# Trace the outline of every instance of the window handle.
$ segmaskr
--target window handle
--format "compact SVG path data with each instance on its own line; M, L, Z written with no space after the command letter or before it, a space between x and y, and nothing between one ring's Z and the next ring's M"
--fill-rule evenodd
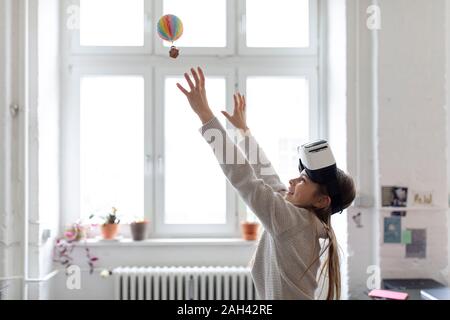
M163 164L164 166L163 156L159 155L157 159L158 171L158 172L162 174L163 172Z
M150 12L146 12L144 15L144 20L145 30L151 30L150 27L152 24L152 14Z
M243 36L246 32L246 14L242 14L241 16L240 27L240 31Z
M152 174L153 170L153 156L150 154L146 154L145 157L145 172L148 174Z

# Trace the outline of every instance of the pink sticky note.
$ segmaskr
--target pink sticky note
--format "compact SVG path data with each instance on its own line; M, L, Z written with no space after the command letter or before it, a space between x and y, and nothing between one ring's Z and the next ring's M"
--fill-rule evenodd
M372 290L369 294L370 297L379 298L383 298L395 300L404 300L408 299L408 295L407 293L399 292L384 290L374 289L376 290Z

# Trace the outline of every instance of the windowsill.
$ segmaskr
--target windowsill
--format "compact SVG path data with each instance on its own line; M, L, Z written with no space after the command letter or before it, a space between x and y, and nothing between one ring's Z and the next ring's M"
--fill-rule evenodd
M96 238L94 239L88 239L86 243L90 246L107 247L111 246L115 247L130 246L140 246L144 247L151 246L184 246L188 245L193 246L252 246L256 245L257 241L247 241L240 238L185 238L187 239L180 238L176 238L168 239L164 238L152 239L147 239L143 241L134 241L130 238L126 238L118 240L105 240Z

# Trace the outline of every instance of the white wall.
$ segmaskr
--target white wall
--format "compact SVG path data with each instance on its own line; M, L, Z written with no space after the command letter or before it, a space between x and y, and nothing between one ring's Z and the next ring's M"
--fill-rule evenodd
M351 209L348 216L349 236L349 280L351 297L356 298L362 296L367 289L366 282L372 274L367 274L367 266L381 266L381 276L386 278L395 277L405 278L422 277L432 278L444 282L448 279L448 262L447 245L449 241L447 223L447 159L446 154L447 140L445 74L445 1L409 0L385 0L377 1L381 9L381 29L377 34L366 27L367 16L366 10L374 1L347 0L347 60L348 160L349 171L354 174L358 188L357 206ZM409 187L410 195L415 191L434 191L434 203L441 210L409 211L407 217L403 219L403 228L427 228L427 260L405 259L405 245L383 244L383 218L391 213L376 209L381 205L380 192L381 185L404 185ZM360 211L363 228L356 228L351 217Z
M59 33L58 18L58 0L22 1L1 0L0 63L0 80L2 91L0 105L1 132L0 137L1 150L0 155L1 172L0 177L0 277L14 277L13 290L9 290L9 298L18 299L24 294L31 299L44 298L49 294L39 286L32 285L22 293L22 284L24 273L24 233L28 234L28 278L42 278L52 270L53 239L42 243L42 231L49 228L55 237L58 232L59 205L58 200L58 140L59 76L58 46ZM20 109L16 117L12 117L8 107L13 103L18 104ZM41 160L42 178L39 184L39 160ZM27 216L27 225L23 222Z
M327 42L325 47L326 53L326 62L322 67L326 69L323 75L326 80L326 102L328 113L328 131L329 135L328 140L333 148L333 152L340 169L347 171L347 133L346 129L347 125L346 84L347 73L346 52L347 41L346 36L347 32L346 27L346 5L345 0L328 0L327 5L326 12L323 13L326 20L326 28ZM332 218L332 226L335 231L338 243L341 250L341 268L342 290L341 299L347 299L349 290L348 285L348 238L347 211L341 215L334 215Z
M380 33L379 44L379 132L378 138L380 185L402 185L409 186L410 196L415 192L433 192L434 205L441 209L434 211L421 211L409 212L403 223L402 228L427 228L427 259L405 259L404 245L381 245L381 264L383 277L431 277L446 282L447 275L442 273L447 267L448 260L447 249L448 238L447 221L447 164L446 152L438 152L447 148L446 134L447 130L445 106L446 102L445 79L446 64L445 57L445 0L430 1L422 0L381 0L380 4L383 15L383 28ZM379 227L383 229L383 217L388 213L382 213Z
M447 101L446 105L447 117L447 180L447 187L450 189L450 1L446 0L446 38L445 36L446 42L446 81ZM448 242L448 248L450 248L450 225L447 221L448 225L448 235L449 233ZM450 284L450 272L447 270L447 280ZM450 190L449 191L448 198L448 204L450 208ZM447 218L450 222L450 209ZM448 264L450 267L450 253L449 258Z
M348 238L348 271L350 294L350 298L355 299L362 297L367 289L366 283L370 275L367 271L369 267L378 265L378 254L377 237L378 223L377 214L373 207L373 202L376 195L377 182L376 175L376 163L374 159L376 152L376 130L373 82L373 34L367 27L366 22L368 17L366 10L372 4L372 0L346 0L346 29L347 33L346 54L346 67L347 141L347 167L356 184L357 194L354 207L349 208L347 212ZM353 219L356 214L361 214L361 222L362 228L358 228Z
M28 16L29 32L28 93L29 97L28 110L28 170L29 198L28 212L29 226L28 230L29 242L28 252L29 272L29 277L33 279L41 279L51 272L53 268L52 257L54 240L59 232L59 169L58 153L59 145L59 26L59 0L40 0L38 1L29 1ZM39 282L28 287L28 299L45 299L49 294L45 282ZM42 236L45 230L50 231L50 238L46 239Z
M38 104L37 112L38 112L39 161L38 188L39 202L38 206L39 218L39 255L40 277L43 277L51 272L53 268L52 261L53 246L55 237L59 235L59 109L60 105L59 96L59 29L59 0L40 0L38 11ZM42 235L45 230L50 230L50 238L43 242ZM40 298L45 298L46 290L43 290Z
M11 115L9 108L11 104L23 102L19 88L21 77L20 61L22 57L19 45L20 37L19 26L21 21L19 13L19 1L7 0L0 0L0 7L0 277L16 277L22 275L22 236L21 227L23 223L23 207L16 205L19 201L23 201L21 168L23 163L19 159L20 153L19 148L23 142L19 139L21 126L23 119L21 115L22 110L14 119ZM21 298L21 279L10 281L7 298Z

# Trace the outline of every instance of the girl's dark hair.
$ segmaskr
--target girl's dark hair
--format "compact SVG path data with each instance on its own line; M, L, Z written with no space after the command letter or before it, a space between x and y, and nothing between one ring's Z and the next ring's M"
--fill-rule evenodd
M338 245L334 231L331 224L331 206L321 209L311 208L323 224L328 236L327 245L321 252L319 256L313 263L322 256L326 249L328 249L327 257L321 268L319 279L321 277L325 270L327 270L328 278L328 287L327 300L340 299L341 291L340 264L339 258ZM348 175L343 171L338 168L337 173L338 185L341 193L343 209L347 208L351 205L355 198L356 190L354 182L351 176ZM329 196L325 185L320 185L316 193L317 196Z

